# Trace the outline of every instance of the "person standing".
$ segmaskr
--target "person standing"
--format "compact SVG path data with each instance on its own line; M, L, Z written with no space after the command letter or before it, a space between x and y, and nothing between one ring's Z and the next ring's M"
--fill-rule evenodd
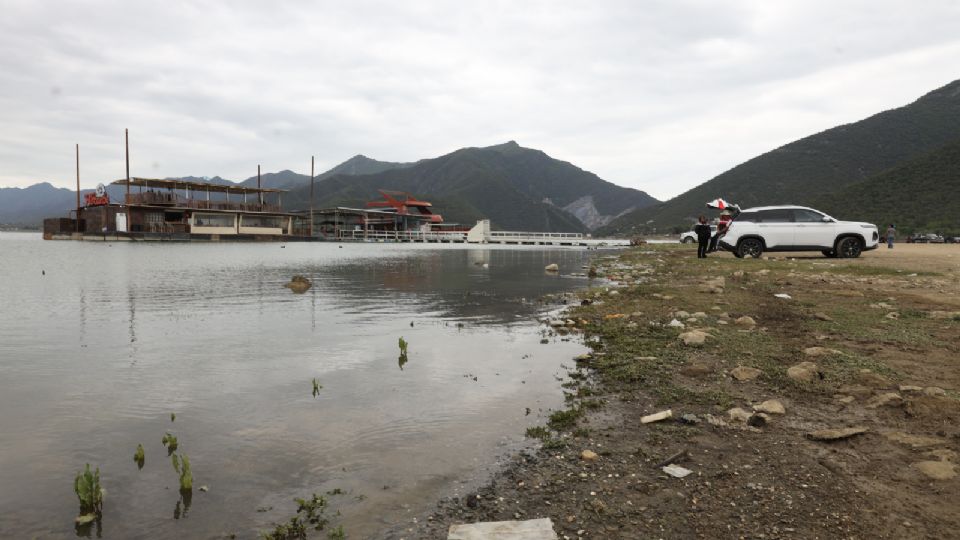
M698 224L694 228L694 232L696 233L698 240L698 258L706 258L707 253L711 237L711 228L708 224L705 216L701 215L698 220Z
M892 249L895 237L896 230L893 224L889 224L889 225L886 231L886 235L887 245L888 249Z

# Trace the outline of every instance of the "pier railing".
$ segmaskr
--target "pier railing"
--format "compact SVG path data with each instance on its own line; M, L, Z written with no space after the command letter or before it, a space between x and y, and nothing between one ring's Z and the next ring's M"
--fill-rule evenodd
M133 193L124 196L127 205L165 206L203 210L218 210L260 212L281 212L280 205L256 202L212 201L184 197L175 193L153 192Z

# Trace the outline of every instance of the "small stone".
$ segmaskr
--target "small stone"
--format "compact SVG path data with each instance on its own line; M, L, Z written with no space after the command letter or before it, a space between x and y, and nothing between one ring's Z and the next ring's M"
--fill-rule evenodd
M700 420L695 414L689 413L681 415L680 420L682 423L694 425L699 423Z
M580 458L585 461L595 461L599 458L598 454L588 449L581 452Z
M828 429L820 430L807 433L807 437L813 440L822 441L829 441L845 439L860 434L865 433L869 430L864 427L850 427L852 428Z
M908 393L921 392L925 389L921 386L907 385L900 385L898 388L901 393Z
M903 403L902 397L896 393L885 393L876 396L867 401L865 407L873 409L885 406L890 406L894 407L902 405Z
M912 465L927 477L936 480L947 480L955 478L957 474L954 469L954 465L947 461L923 461Z
M547 265L544 269L545 271L550 272L559 272L559 268L558 264L554 263Z
M758 428L763 427L770 421L771 417L764 413L755 413L749 417L747 421L747 425Z
M795 381L808 382L815 382L819 377L818 369L817 365L811 362L802 362L787 369L787 376Z
M848 404L852 403L857 399L853 396L841 396L836 399L841 403L844 404Z
M937 387L927 387L923 389L923 393L928 396L945 396L946 392L943 388Z
M899 319L901 315L897 312L890 312L885 315L886 320L887 319Z
M754 410L762 413L775 414L785 414L785 408L779 400L766 400L758 405L754 406Z
M760 375L762 374L762 371L756 368L744 366L738 366L730 371L730 375L738 381L748 381L756 379Z
M666 326L670 327L679 328L684 328L685 326L683 323L676 319L672 319Z
M818 319L818 320L830 322L833 321L833 318L826 314L822 312L818 312L814 314L814 318Z
M686 319L690 317L691 316L688 312L680 310L681 311L677 311L672 315L676 318L681 319Z
M644 416L640 419L642 424L646 424L661 421L672 417L672 410L668 409L668 410L663 411L649 415Z
M829 348L816 346L804 349L803 353L807 356L815 357L826 356L840 353L837 350Z

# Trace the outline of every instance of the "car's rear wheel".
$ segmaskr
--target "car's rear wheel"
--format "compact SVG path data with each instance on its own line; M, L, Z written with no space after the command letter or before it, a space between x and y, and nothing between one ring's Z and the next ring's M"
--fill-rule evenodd
M683 237L682 243L687 244L693 243L694 241L694 239L690 237L685 237L684 239Z
M836 251L831 249L832 250L822 250L822 254L826 257L830 258L834 258L838 256Z
M763 251L763 243L758 238L748 238L742 240L738 243L736 252L739 257L744 257L759 258Z
M860 256L863 247L861 242L858 238L852 237L845 237L838 240L835 251L841 258L856 258Z

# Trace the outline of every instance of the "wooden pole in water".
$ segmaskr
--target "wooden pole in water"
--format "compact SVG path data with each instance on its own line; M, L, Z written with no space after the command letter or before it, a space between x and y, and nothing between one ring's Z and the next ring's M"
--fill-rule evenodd
M262 211L263 200L263 196L262 191L258 191L261 189L261 168L258 163L257 184L258 194L258 198L260 206L259 210Z
M126 170L126 178L127 182L126 191L126 197L125 204L129 204L130 186L130 181L129 150L129 146L128 129L125 128L125 148Z
M310 221L310 226L309 229L311 238L314 233L314 167L314 156L311 156L311 171L310 194L310 211L309 215Z
M80 217L81 211L80 188L79 156L79 145L77 142L76 147L76 187L77 185L76 194L76 209L75 232L80 233Z

